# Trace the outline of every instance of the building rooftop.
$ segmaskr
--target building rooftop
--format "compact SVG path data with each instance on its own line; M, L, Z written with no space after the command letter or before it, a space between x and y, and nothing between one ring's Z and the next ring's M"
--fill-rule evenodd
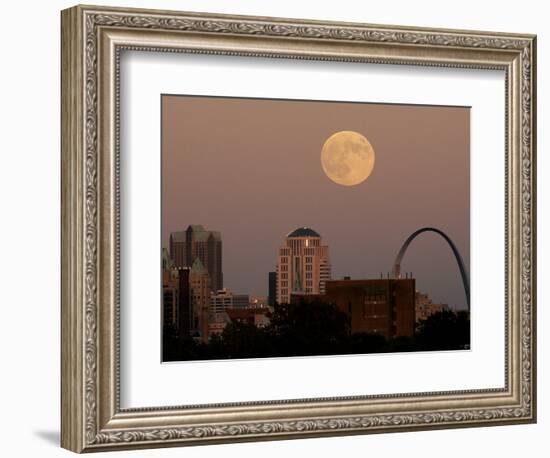
M240 320L244 320L248 319L253 320L254 316L258 314L263 315L270 317L272 314L268 307L256 307L254 308L227 308L225 311L231 320L232 321Z
M287 233L287 237L320 237L320 234L318 233L314 230L308 227L302 227L296 229L288 234Z
M173 242L186 242L186 232L193 232L195 241L202 241L206 242L211 237L216 241L221 241L221 231L215 231L207 230L201 225L189 225L185 231L179 231L171 232L170 236Z

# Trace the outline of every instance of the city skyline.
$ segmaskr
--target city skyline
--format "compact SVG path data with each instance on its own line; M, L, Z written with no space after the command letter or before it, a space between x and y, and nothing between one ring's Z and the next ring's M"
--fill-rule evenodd
M267 272L268 276L268 282L264 298L269 299L272 290L277 303L289 303L291 294L304 294L323 295L325 291L325 281L352 280L349 275L338 279L332 278L329 251L329 246L321 244L322 238L316 231L308 227L299 227L285 236L286 244L280 247L276 265L276 271ZM184 254L186 249L174 244L173 239L183 234L199 230L211 235L207 238L215 238L221 250L222 238L220 231L207 231L201 224L192 224L184 231L170 232L170 248L171 256L166 248L162 247L162 259L163 271L167 270L169 265L176 268L181 267L191 268L198 263L202 266L201 258L207 253L203 250L189 257ZM211 285L210 289L212 296L229 297L255 297L247 292L237 292L221 285ZM404 249L418 233L427 231L440 232L437 228L420 228L410 235L400 251L398 258L403 255ZM386 276L380 271L380 279L401 279L403 272L393 270L392 272L386 272ZM293 261L284 258L290 257L300 258L299 266L293 269ZM429 299L429 293L416 290L417 294ZM217 274L223 277L223 266L220 261ZM404 272L405 278L414 278L412 272ZM354 278L353 280L377 280L374 278ZM186 262L176 262L177 258L187 258ZM449 238L448 243L455 249L454 243ZM298 277L293 276L293 270L298 270ZM466 294L469 295L469 287L464 286L467 290ZM462 281L469 283L468 277ZM272 284L271 275L275 277ZM449 306L443 304L444 309ZM446 233L442 236L447 238ZM467 300L469 311L469 300ZM210 273L207 267L206 272Z
M321 234L331 253L332 279L350 278L376 278L391 271L393 260L405 238L416 229L428 225L439 227L452 237L469 267L469 109L462 107L437 107L216 98L179 96L163 96L163 246L169 246L169 232L181 231L190 224L201 224L222 232L224 286L236 293L268 295L268 272L275 271L277 250L282 245L285 235L298 227L312 227ZM419 290L429 292L434 300L465 310L466 303L458 271L451 254L438 238L426 234L414 241L402 263L402 272L413 272ZM376 166L366 182L352 188L344 188L330 182L323 173L318 155L325 139L339 129L352 129L366 134L376 151ZM216 126L216 135L208 135L207 126Z

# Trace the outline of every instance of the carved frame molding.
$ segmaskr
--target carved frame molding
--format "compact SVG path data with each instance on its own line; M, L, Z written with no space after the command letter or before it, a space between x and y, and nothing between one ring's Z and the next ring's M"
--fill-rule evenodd
M78 6L62 11L62 446L77 452L116 449L332 435L527 422L536 421L535 330L536 277L535 200L535 36L523 35L265 18ZM119 405L118 302L118 172L119 74L120 52L126 49L157 52L185 52L265 57L495 69L506 71L506 252L506 385L505 389L279 401L217 405L121 410Z

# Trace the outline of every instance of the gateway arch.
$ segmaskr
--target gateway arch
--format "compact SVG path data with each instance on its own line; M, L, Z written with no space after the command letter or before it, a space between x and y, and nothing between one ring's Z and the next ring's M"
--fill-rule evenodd
M441 236L447 243L450 247L454 255L459 268L466 297L468 309L470 311L470 288L468 275L462 258L457 248L452 240L442 231L436 228L430 227L424 227L413 232L405 241L395 259L392 271L393 277L397 279L401 277L400 268L402 259L409 245L417 236L424 232L433 232Z

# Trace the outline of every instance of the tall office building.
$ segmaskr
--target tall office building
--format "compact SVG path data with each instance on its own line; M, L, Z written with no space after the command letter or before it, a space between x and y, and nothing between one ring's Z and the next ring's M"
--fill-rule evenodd
M163 290L162 301L162 322L165 327L171 327L177 331L178 327L178 317L179 295L179 283L177 270L173 269L162 271L162 286Z
M216 291L223 288L222 257L222 241L220 232L207 230L201 225L191 225L184 231L174 232L170 234L170 256L176 267L192 267L196 258L200 259L209 274L211 281L211 290Z
M268 277L268 305L273 306L274 306L276 302L277 292L277 273L275 272L269 272Z
M174 268L168 265L163 271L162 279L163 293L162 299L163 325L166 327L172 327L180 338L184 338L189 337L192 323L192 308L190 290L190 268Z
M178 276L178 334L181 338L189 336L191 325L192 307L190 297L190 269L181 267L177 268Z
M178 296L179 292L178 279L178 274L177 270L173 269L173 264L170 258L167 250L163 247L162 252L162 285L163 291L162 302L163 324L166 327L173 327L176 331L178 327Z
M206 269L199 258L196 258L190 270L189 277L189 282L191 291L192 307L193 312L192 317L193 317L192 328L200 333L202 341L207 343L208 339L208 317L210 305L211 283L211 279Z
M276 299L279 304L290 302L291 293L310 295L308 294L325 294L325 282L331 278L331 270L328 246L322 244L321 236L311 228L303 227L293 231L286 236L284 245L280 247L277 260L276 281Z

